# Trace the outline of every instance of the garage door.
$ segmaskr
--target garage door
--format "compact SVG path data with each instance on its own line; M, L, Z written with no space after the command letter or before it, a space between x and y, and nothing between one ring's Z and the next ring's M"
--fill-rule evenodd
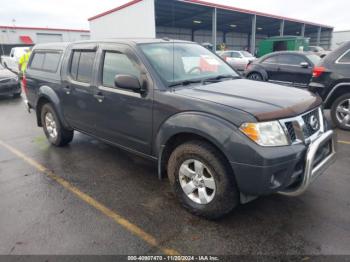
M42 43L59 42L63 42L63 39L62 34L51 34L41 33L37 33L37 39L36 43Z

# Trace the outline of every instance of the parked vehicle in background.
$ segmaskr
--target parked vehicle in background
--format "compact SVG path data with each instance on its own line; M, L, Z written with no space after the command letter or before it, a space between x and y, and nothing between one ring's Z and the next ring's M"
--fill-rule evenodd
M267 54L280 51L304 51L308 50L309 44L309 38L307 38L299 36L278 36L276 37L271 37L261 41L259 44L258 52L257 57L261 57Z
M19 71L18 67L18 63L21 56L26 53L29 49L29 47L16 47L12 48L9 56L1 56L1 63L4 67L9 69L14 72L18 72Z
M15 98L19 97L21 94L21 89L19 81L18 76L14 73L0 65L0 95L11 95Z
M230 66L204 47L191 42L150 39L132 40L114 40L99 42L83 42L68 44L55 44L37 45L34 49L26 73L28 106L36 110L37 122L43 129L49 141L56 146L64 146L73 140L74 129L157 162L159 178L167 174L176 195L184 207L195 214L209 218L217 218L231 211L240 203L246 203L258 196L280 192L288 196L299 196L335 159L335 137L324 119L321 98L307 91L290 88L282 89L276 85L242 79Z
M313 53L288 51L284 52L277 52L264 56L248 65L248 66L244 73L244 76L249 79L259 81L267 81L290 86L302 88L307 88L312 76L314 66L320 62L321 58Z
M244 71L249 63L257 59L253 55L246 51L241 51L230 50L226 51L220 51L216 53L220 56L236 70L239 71Z
M323 58L330 53L330 51L326 51L323 47L317 46L309 46L309 47L308 51L312 52L321 57L322 58Z
M331 109L331 113L332 119L337 126L342 129L350 130L350 42L347 42L329 54L314 68L313 77L309 86L309 90L319 94L324 101L324 107L327 109Z

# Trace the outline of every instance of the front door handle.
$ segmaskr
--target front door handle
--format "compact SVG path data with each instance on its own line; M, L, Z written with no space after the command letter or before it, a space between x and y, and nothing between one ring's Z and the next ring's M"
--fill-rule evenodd
M104 96L102 93L98 93L93 96L98 100L98 102L102 103L105 97Z
M69 95L71 93L71 89L70 86L66 86L63 88L66 94Z

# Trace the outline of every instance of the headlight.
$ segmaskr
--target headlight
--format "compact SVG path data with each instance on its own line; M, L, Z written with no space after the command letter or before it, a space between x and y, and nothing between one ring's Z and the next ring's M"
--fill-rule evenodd
M247 136L256 143L261 146L269 147L278 146L285 146L289 145L286 134L278 121L271 121L273 122L251 123L245 123L241 125L240 130Z

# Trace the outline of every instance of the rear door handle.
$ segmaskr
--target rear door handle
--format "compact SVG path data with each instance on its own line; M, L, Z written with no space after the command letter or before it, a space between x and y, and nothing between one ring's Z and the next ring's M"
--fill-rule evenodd
M71 93L71 89L70 86L66 86L63 88L66 94L69 95Z
M105 97L104 96L102 93L98 93L93 96L98 100L98 102L102 103Z

